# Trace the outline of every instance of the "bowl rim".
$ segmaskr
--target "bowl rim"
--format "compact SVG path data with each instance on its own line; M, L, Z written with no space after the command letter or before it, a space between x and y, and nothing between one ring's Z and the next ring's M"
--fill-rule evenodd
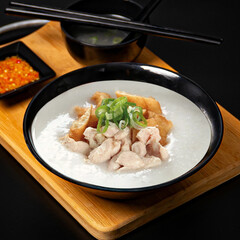
M216 103L206 91L196 83L190 79L186 77L181 74L159 67L147 64L138 63L120 62L116 62L112 63L107 63L95 65L90 66L79 69L73 71L63 75L49 83L36 94L31 101L28 106L24 115L23 124L23 128L24 138L27 145L30 151L37 160L48 170L61 178L66 180L77 185L95 190L106 191L104 192L132 193L142 192L156 190L173 184L181 181L194 174L204 166L210 161L217 151L222 141L223 133L223 121L221 113ZM63 174L56 170L43 160L37 152L34 145L31 135L31 127L28 122L31 115L31 109L35 107L34 104L38 101L38 97L49 87L53 85L57 82L61 82L64 78L72 75L82 71L92 71L96 69L103 69L105 66L105 69L112 66L117 66L120 68L128 69L136 67L146 66L151 67L157 70L160 69L161 71L168 72L186 80L190 84L199 89L207 98L211 103L216 113L218 128L218 137L215 143L214 147L210 152L209 156L206 157L207 153L205 155L195 166L185 173L171 180L162 183L144 187L124 188L105 187L80 181L72 178ZM98 82L102 80L94 80L96 81L89 80L86 83ZM57 93L55 97L68 90L70 89L64 89L61 93ZM32 126L33 120L37 113L39 108L30 122ZM85 84L84 82L72 87L73 88L80 85ZM131 79L126 81L134 81L138 82L138 80ZM150 74L155 74L155 72L151 72ZM146 81L142 82L150 83ZM41 105L44 106L45 104Z
M65 24L66 25L70 23L67 22L60 22L60 26L65 35L74 42L82 45L85 46L97 49L107 49L120 48L124 46L132 43L139 40L139 39L143 37L147 37L146 35L142 34L136 32L136 33L133 38L128 40L128 41L122 43L111 45L107 45L99 46L92 44L83 42L77 39L70 34L66 28ZM134 1L128 1L131 2L133 4L137 5L135 6L143 7L142 5ZM68 9L72 6L76 4L77 2L70 4L65 8ZM125 18L127 17L125 16L119 15Z

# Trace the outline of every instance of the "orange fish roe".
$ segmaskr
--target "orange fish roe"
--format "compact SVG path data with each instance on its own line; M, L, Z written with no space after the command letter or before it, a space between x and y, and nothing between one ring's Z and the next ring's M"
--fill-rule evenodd
M0 92L1 94L12 90L22 86L39 79L39 73L32 68L26 61L17 56L11 56L13 57L8 57L4 60L0 62Z

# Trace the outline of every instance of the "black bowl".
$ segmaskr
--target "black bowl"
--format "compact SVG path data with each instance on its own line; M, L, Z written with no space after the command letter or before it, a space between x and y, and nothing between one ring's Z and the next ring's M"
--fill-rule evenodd
M135 197L153 191L160 190L165 187L181 181L195 173L199 170L213 157L220 145L223 133L223 126L221 114L216 104L208 94L203 89L187 78L179 74L157 67L144 64L130 63L109 63L83 68L69 73L58 78L50 83L39 92L31 101L25 113L23 125L24 136L28 147L37 160L45 167L56 175L77 185L84 189L97 195L109 198L126 198ZM170 92L174 95L185 99L195 106L209 125L209 145L207 144L204 154L193 165L174 177L148 186L130 187L110 187L105 184L96 184L90 183L85 179L79 180L60 171L47 162L48 161L42 157L35 144L34 137L50 120L69 110L78 103L87 101L86 96L90 98L89 93L89 88L92 91L106 91L125 90L134 91L134 88L148 96L163 96L161 90ZM199 144L193 143L195 148L199 148ZM46 112L46 106L50 107L48 112ZM181 113L185 122L185 114ZM36 119L41 122L36 125ZM187 150L191 151L195 152L192 148ZM179 109L181 103L177 103ZM171 100L165 96L164 99ZM203 137L204 142L208 141ZM111 88L111 84L116 86ZM76 101L73 105L72 100ZM142 85L146 86L143 89ZM204 131L200 126L201 131ZM196 126L194 121L194 128ZM43 112L38 115L42 110ZM131 86L129 84L130 80Z
M77 24L68 22L62 22L61 25L63 36L65 40L67 48L74 59L82 64L86 65L90 65L109 62L129 62L134 60L138 57L146 43L147 37L148 36L136 33L131 35L130 39L119 43L120 44L111 45L99 46L81 41L78 39L76 39L76 30L81 30L86 26ZM114 2L111 0L82 0L70 6L67 8L76 11L87 12L97 14L101 14L118 15L130 19L134 19L143 7L134 1L114 0Z

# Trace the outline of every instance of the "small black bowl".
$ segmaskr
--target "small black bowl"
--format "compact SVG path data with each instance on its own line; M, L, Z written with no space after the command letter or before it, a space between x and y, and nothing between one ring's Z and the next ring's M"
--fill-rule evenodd
M8 91L2 94L0 94L0 98L7 97L24 90L27 88L31 87L31 86L49 79L55 76L56 75L54 71L45 63L30 49L26 46L23 42L19 41L2 48L0 48L0 61L4 60L8 57L14 56L18 56L30 64L33 68L35 70L39 72L39 79L35 81L22 86L10 91Z
M101 63L112 62L129 62L133 61L138 57L146 43L147 37L146 35L138 34L139 33L132 34L131 38L117 44L100 46L84 42L76 38L77 29L82 30L86 26L82 24L82 29L81 28L81 25L73 23L67 22L62 22L61 25L63 36L65 40L68 50L74 59L82 64L87 65L92 65ZM91 13L98 14L114 15L121 16L128 19L133 19L136 17L143 7L134 1L114 0L114 4L112 0L80 0L80 1L70 6L67 8L76 11L87 12ZM98 28L100 30L104 28Z

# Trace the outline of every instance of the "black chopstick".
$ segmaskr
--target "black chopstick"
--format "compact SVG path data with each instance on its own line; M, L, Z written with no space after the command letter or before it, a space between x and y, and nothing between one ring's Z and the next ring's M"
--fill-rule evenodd
M165 37L169 37L182 40L188 40L206 43L215 44L220 44L223 40L215 37L204 36L199 34L168 28L156 26L144 23L115 18L101 16L93 14L88 13L84 13L67 10L51 8L42 6L13 2L9 3L14 6L22 7L24 8L20 8L8 7L4 10L8 13L14 13L20 15L24 15L46 19L52 20L63 21L69 21L89 25L99 26L102 27L115 28L128 31L132 31L157 36ZM29 8L31 10L25 10Z
M10 2L10 5L15 6L24 7L25 9L28 8L34 10L41 10L51 13L49 12L54 12L64 14L75 15L82 18L87 19L89 18L97 20L103 20L117 22L117 23L121 22L126 23L127 21L123 19L118 19L114 18L106 17L100 15L85 13L86 12L81 12L69 10L64 9L52 8L44 6L28 4L24 3L16 2L12 1L14 2Z

